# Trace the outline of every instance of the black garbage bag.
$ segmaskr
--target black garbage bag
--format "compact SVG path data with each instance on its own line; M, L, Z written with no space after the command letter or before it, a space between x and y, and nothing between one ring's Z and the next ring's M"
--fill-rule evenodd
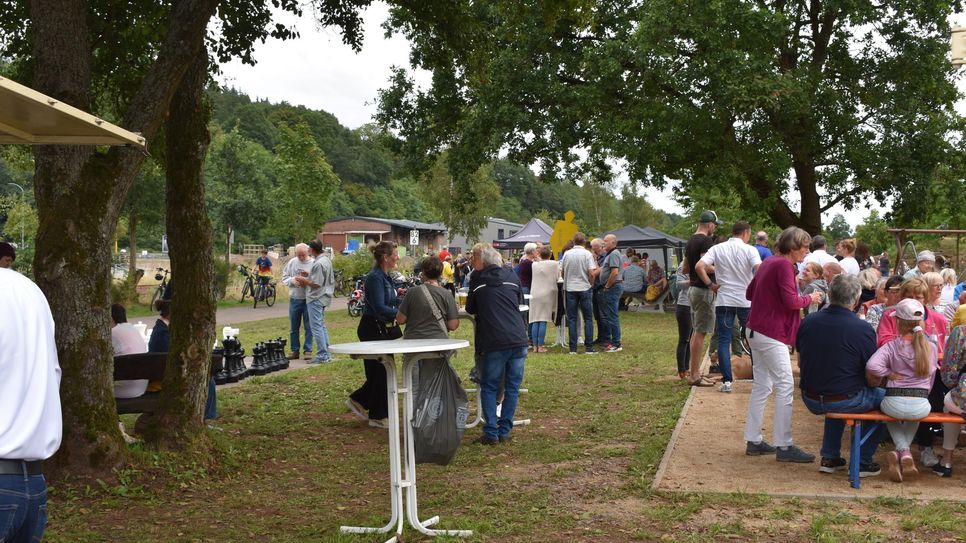
M414 377L414 408L412 421L414 437L414 450L416 463L433 463L445 466L453 459L462 439L468 416L468 399L459 377L447 359L421 361Z

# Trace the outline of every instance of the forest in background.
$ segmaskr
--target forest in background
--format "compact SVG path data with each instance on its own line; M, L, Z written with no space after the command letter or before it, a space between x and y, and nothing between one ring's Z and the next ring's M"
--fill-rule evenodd
M211 144L205 167L206 201L214 229L216 248L225 249L229 224L235 232L235 248L244 243L289 245L309 238L329 219L354 215L433 222L445 220L450 187L454 186L444 168L436 168L420 178L410 175L393 149L392 137L373 123L353 130L342 126L332 114L299 106L255 100L234 89L208 91L212 111ZM607 186L563 180L553 183L543 182L528 167L498 159L480 172L473 188L482 198L478 217L493 216L523 224L535 216L551 224L573 209L582 228L594 234L630 223L672 232L685 218L653 208L646 199L627 188L619 192ZM164 208L165 174L161 160L150 159L139 174L118 227L118 248L128 248L133 235L138 250L159 251L164 230ZM0 151L0 183L15 182L25 187L26 206L21 207L19 190L4 191L0 208L4 236L18 242L21 218L26 217L25 229L28 240L36 229L36 218L32 211L32 160L26 147L7 147Z

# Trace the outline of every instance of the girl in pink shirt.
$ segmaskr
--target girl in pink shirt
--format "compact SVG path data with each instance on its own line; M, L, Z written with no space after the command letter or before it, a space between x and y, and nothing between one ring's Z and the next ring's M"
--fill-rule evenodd
M938 349L926 336L923 326L924 307L918 300L904 299L894 308L898 337L881 346L868 362L866 368L872 382L887 378L886 395L881 404L881 410L886 414L901 421L886 423L896 447L887 457L889 478L896 482L902 482L904 476L914 475L918 472L909 447L919 427L918 420L929 415L931 408L928 397L937 368Z

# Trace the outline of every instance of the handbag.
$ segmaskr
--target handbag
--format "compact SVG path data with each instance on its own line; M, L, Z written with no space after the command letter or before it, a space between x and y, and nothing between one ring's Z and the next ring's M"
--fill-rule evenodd
M368 297L364 297L364 302L366 306L373 310L372 318L376 321L378 332L382 340L391 340L400 339L403 334L402 330L398 323L394 320L391 322L383 321L375 317L375 311L369 303Z

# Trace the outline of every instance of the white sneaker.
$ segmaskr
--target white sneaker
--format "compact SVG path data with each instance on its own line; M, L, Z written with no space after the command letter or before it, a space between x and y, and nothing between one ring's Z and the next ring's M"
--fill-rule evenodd
M732 391L732 382L728 381L724 382L723 383L719 389L720 392L725 393L731 393Z
M939 460L936 455L932 447L926 447L922 452L920 460L922 465L929 468L939 463Z
M382 419L368 419L368 425L375 428L388 429L389 425L388 418Z

